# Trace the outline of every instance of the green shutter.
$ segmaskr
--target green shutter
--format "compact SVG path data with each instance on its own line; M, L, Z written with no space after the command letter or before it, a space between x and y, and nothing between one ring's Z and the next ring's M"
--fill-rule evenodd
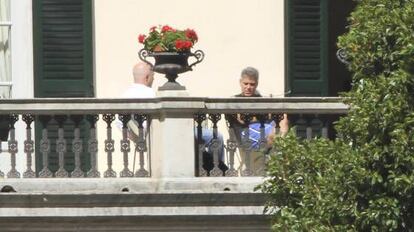
M286 54L287 74L286 83L286 88L289 92L289 96L328 96L328 56L327 52L328 46L328 0L286 0L285 3L287 16L286 19L286 41L287 45Z
M91 0L33 0L34 67L35 97L94 97L92 58L92 5ZM64 135L67 145L67 152L65 155L65 167L68 172L72 171L74 167L74 155L72 151L72 146L74 123L69 120L64 125ZM49 137L51 144L51 152L49 155L49 168L53 171L58 170L58 154L56 153L57 123L53 121L48 125ZM83 140L83 152L81 155L83 170L87 171L89 167L89 154L87 154L87 123L81 122L81 137ZM42 155L39 151L39 146L36 146L36 170L39 171L42 167ZM39 121L36 119L36 145L38 145L41 138L41 131L42 127Z
M35 97L94 97L93 84L92 57L92 9L90 0L34 0L33 5L34 37L34 43Z

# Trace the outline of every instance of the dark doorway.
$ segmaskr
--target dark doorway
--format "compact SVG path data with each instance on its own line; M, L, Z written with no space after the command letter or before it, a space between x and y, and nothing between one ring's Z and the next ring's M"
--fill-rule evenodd
M329 66L328 77L329 87L328 96L338 96L338 93L350 90L351 86L351 74L343 63L342 63L337 59L336 54L338 49L337 44L338 35L339 36L347 32L347 27L348 23L347 19L355 7L356 3L354 1L346 0L330 0L328 3L328 30L329 34L328 53Z

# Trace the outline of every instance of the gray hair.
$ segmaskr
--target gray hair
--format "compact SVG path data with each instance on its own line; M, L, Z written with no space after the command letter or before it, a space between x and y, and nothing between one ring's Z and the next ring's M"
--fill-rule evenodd
M253 79L257 82L258 82L259 77L259 73L257 69L253 67L247 67L243 69L241 73L241 78L245 75Z

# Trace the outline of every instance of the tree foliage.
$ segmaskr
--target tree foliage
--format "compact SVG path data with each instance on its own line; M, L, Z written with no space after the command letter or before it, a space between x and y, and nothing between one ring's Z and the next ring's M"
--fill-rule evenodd
M344 102L350 105L350 112L337 123L336 128L342 138L334 141L319 139L308 141L300 141L293 134L275 141L275 151L268 165L268 178L260 187L263 192L270 194L271 198L267 206L267 212L274 215L273 228L277 231L414 231L414 40L414 0L360 0L355 10L349 18L349 32L339 38L338 46L346 52L350 70L353 74L353 86L350 92L343 94Z

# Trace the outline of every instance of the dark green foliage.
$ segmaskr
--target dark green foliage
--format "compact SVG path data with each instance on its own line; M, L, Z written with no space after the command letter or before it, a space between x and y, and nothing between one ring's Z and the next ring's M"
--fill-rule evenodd
M351 106L350 112L337 123L337 129L342 138L332 141L317 139L310 141L299 141L292 135L275 141L275 153L269 163L268 170L269 179L260 186L263 192L270 194L272 200L268 204L267 212L274 215L274 231L414 231L414 0L361 0L350 18L349 32L339 38L339 46L346 51L350 63L349 68L354 74L352 91L343 95L345 103Z
M353 213L356 209L357 189L359 182L364 176L364 170L357 165L364 161L348 145L338 141L330 141L322 139L311 141L298 141L291 132L285 139L279 139L274 142L279 152L275 153L268 165L268 173L270 177L261 187L264 192L272 194L267 210L274 215L273 230L278 231L345 231L354 229L355 217Z

